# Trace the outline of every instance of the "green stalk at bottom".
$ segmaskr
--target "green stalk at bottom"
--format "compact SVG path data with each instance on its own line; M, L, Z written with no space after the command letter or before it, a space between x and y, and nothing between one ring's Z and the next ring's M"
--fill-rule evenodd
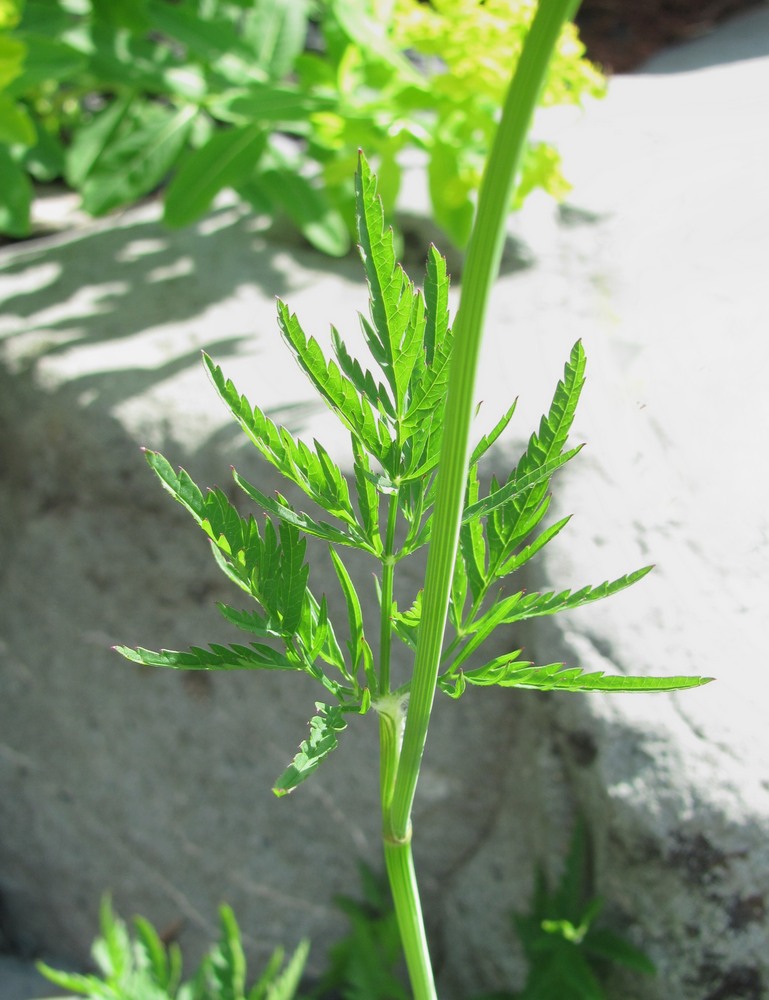
M425 932L420 900L412 856L410 830L405 838L396 840L389 825L389 814L399 757L404 710L400 702L392 701L380 703L380 768L384 850L387 873L414 1000L437 1000L428 945Z
M414 866L410 841L398 842L385 840L385 861L401 939L405 955L414 1000L437 1000Z

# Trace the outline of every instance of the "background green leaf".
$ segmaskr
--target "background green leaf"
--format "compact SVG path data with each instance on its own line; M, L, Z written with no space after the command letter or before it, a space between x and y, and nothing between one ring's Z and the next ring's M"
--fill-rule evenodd
M351 244L349 230L341 214L332 204L323 190L298 173L294 167L277 167L259 172L250 184L258 197L287 215L313 247L330 256L341 257L348 252Z
M185 160L169 186L164 199L164 221L171 226L183 226L200 217L210 206L215 196L223 189L235 187L246 179L256 168L266 143L266 135L260 123L225 130L214 134L208 142Z
M98 163L100 158L113 141L131 105L134 95L130 93L122 97L115 99L78 130L67 152L65 160L65 175L69 184L76 188L80 187Z
M30 232L30 210L33 193L32 187L25 172L14 160L6 148L0 145L0 232L16 237L26 237Z
M162 111L158 108L146 124L111 143L104 148L97 164L88 175L83 186L83 209L94 215L102 215L117 207L131 202L155 189L170 171L188 138L196 109L189 107L174 111Z

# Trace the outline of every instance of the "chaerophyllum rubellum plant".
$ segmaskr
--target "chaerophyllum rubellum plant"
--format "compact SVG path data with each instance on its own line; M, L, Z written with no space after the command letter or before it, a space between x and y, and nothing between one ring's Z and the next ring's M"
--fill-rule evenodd
M415 1000L435 1000L436 995L411 852L411 813L436 688L457 698L471 685L565 691L670 691L704 684L707 678L611 676L561 664L538 665L522 659L521 650L485 659L488 641L497 629L531 618L574 609L619 592L645 576L650 567L577 591L538 593L500 587L564 528L568 518L542 528L548 508L552 475L579 452L567 440L584 379L585 355L581 343L574 345L548 411L510 475L482 489L478 464L509 425L515 405L471 448L470 430L475 398L475 376L488 297L499 267L507 213L528 128L555 44L577 5L573 0L541 0L508 92L483 181L456 316L449 318L447 266L435 247L430 247L422 291L417 288L397 263L372 174L361 153L356 177L357 229L370 298L369 316L360 318L371 367L352 356L339 334L332 329L333 358L328 358L284 302L278 302L278 324L285 343L310 381L350 434L353 472L350 482L320 443L305 444L244 397L208 356L204 359L214 387L261 455L312 502L313 513L298 509L279 493L269 497L235 470L234 481L267 517L243 516L219 488L203 493L184 470L176 471L162 455L147 451L147 460L170 494L187 509L209 539L219 567L248 598L247 607L218 605L226 621L249 635L249 641L178 651L117 648L128 659L145 665L198 670L262 669L304 671L324 688L307 739L273 788L279 796L291 791L311 775L334 748L352 715L378 713L381 754L380 787L385 860ZM326 542L347 610L347 641L341 646L325 595L310 589L306 536ZM353 549L367 553L375 567L379 600L376 621L367 620L346 560ZM405 607L395 602L395 581L404 561L427 549L424 585ZM413 651L412 677L396 685L390 675L395 641Z

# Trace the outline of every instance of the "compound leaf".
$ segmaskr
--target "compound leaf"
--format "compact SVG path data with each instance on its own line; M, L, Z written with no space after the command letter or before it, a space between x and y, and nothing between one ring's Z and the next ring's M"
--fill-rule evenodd
M348 646L351 656L353 675L357 670L362 661L368 666L367 660L362 607L357 592L350 576L344 564L335 551L331 547L330 554L335 571L345 598L348 614L348 622L350 637Z
M270 498L234 471L233 477L238 486L267 512L273 515L283 522L290 524L308 534L333 543L363 548L367 548L366 543L356 534L348 533L326 522L314 519L304 512L295 510L279 493L275 498Z
M127 659L143 665L175 669L196 670L215 670L220 671L246 669L300 669L302 665L298 662L290 660L287 656L261 643L251 643L247 646L236 644L228 646L213 643L208 649L193 646L187 651L161 650L157 652L140 647L134 648L116 645L115 650Z
M493 491L485 497L466 507L463 513L463 523L467 523L480 516L486 515L497 508L521 496L533 487L550 479L554 472L569 461L581 450L581 445L566 452L544 460L541 464L522 468L520 463L510 480L503 486Z
M297 528L281 520L280 527L281 551L280 603L282 614L282 627L284 634L291 635L298 630L302 615L309 574L309 566L304 561L306 550L306 540L300 537Z
M611 581L606 581L594 587L586 586L576 591L565 590L559 593L555 592L518 594L508 600L515 601L510 610L501 620L507 623L535 617L539 617L577 608L615 594L639 581L649 573L653 567L649 566L640 569Z
M346 728L346 722L340 706L327 706L321 703L315 703L318 714L310 720L310 735L308 740L302 742L298 752L289 766L277 780L272 791L279 797L287 794L312 775L326 757L338 746L337 733Z
M469 464L472 466L478 462L493 445L504 431L512 418L517 404L517 399L503 415L489 434L483 436L476 446L472 453Z
M295 314L291 314L285 304L278 301L278 321L283 336L300 366L329 406L342 420L351 432L358 437L370 453L382 461L380 441L373 412L367 400L361 399L353 383L343 376L334 361L327 361L315 339L306 337Z
M364 533L375 554L380 554L382 550L382 542L379 524L379 494L373 481L373 474L367 453L357 439L353 435L352 442L354 461L354 473L359 512Z
M405 413L406 392L419 353L422 349L425 323L424 302L396 260L392 229L385 226L382 204L377 194L376 180L361 152L356 173L356 212L361 256L365 269L370 295L371 324L361 317L364 331L370 350L383 371L393 393L397 415Z
M586 361L582 345L579 340L572 349L569 360L565 367L563 379L558 383L548 414L542 417L538 434L532 434L526 452L519 463L517 469L518 474L530 472L534 468L541 467L561 454L569 433L584 382L584 376ZM569 455L576 453L576 448Z
M364 370L358 361L350 355L336 328L332 326L332 341L336 357L342 371L353 384L361 396L366 398L372 406L390 417L395 419L395 410L386 388L381 382L377 384L372 374L368 369Z
M622 675L608 675L601 671L587 673L578 667L570 668L559 662L540 667L518 661L520 650L511 655L500 657L483 667L463 672L462 676L465 682L480 686L518 687L546 691L556 690L561 691L584 692L598 691L607 692L669 692L701 686L709 682L711 678L688 676L657 677Z

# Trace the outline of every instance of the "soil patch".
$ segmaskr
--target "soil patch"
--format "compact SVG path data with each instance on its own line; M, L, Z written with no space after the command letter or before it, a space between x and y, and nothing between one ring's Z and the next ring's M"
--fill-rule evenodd
M645 0L641 3L629 3L625 0L584 0L578 13L576 21L589 56L607 72L621 73L633 70L661 49L707 34L718 23L736 14L760 5L764 0L657 0Z

